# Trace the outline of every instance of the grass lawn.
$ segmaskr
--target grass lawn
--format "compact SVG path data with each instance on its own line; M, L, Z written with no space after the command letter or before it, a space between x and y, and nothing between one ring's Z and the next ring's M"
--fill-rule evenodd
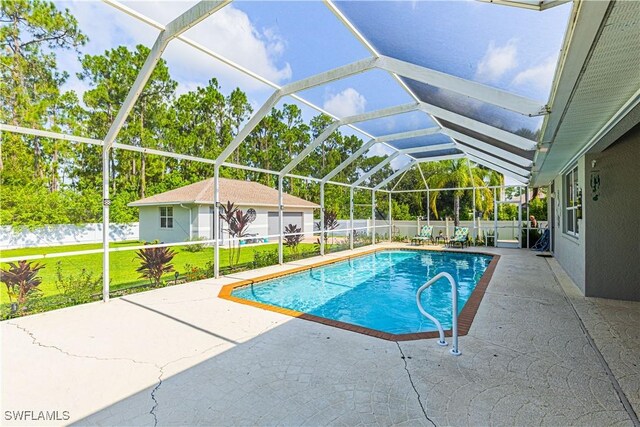
M55 283L56 279L56 267L59 262L63 275L76 275L84 269L92 273L94 277L99 277L102 272L102 253L89 254L58 258L42 259L33 261L46 266L39 272L43 280L39 288L45 296L54 295L59 293ZM110 268L111 290L149 282L145 279L141 279L136 271L140 264L134 250L110 253ZM177 253L172 262L176 271L182 274L187 270L187 265L205 268L206 264L213 261L214 251L210 246L198 252L189 252L185 250L185 246L171 248ZM87 250L101 248L101 244L71 245L10 250L3 250L0 257L4 258L41 254L46 254ZM240 255L239 264L253 262L255 251L272 251L277 250L277 243L254 246L243 246ZM228 255L229 249L220 249L220 266L224 267L229 265ZM122 248L140 245L140 242L120 242L110 244L114 248ZM9 303L6 286L0 287L0 303ZM301 252L313 250L314 244L301 243L298 250ZM9 266L5 263L1 263L2 269ZM289 249L285 247L285 254L289 254ZM172 272L169 276L174 277Z

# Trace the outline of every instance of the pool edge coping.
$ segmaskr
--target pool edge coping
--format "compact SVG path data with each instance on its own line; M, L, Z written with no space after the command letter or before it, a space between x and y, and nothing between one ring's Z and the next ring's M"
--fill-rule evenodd
M247 286L269 280L294 274L320 267L382 251L395 250L444 252L477 254L491 256L492 258L458 316L458 336L467 336L501 255L479 251L460 252L444 250L440 248L400 247L396 248L380 247L336 258L319 261L315 263L291 268L280 272L264 274L251 279L240 280L222 287L218 295L219 298L281 314L322 324L390 341L405 341L436 338L440 337L437 331L411 333L405 334L393 334L340 321L329 319L290 309L278 307L241 298L234 297L232 293L234 289ZM451 336L453 332L449 329L445 331L445 336Z

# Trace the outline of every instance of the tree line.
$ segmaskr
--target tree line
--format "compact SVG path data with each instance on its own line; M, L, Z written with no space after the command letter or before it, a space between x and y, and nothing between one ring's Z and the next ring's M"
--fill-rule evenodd
M59 10L53 3L41 0L1 1L0 69L0 121L9 124L103 139L116 116L150 50L141 44L132 49L120 45L95 56L81 52L88 39L69 10ZM101 220L102 147L34 136L27 136L3 132L0 161L0 224L19 226L37 226L45 224L97 222ZM214 160L233 139L254 111L246 95L239 87L225 93L214 76L204 86L177 95L178 84L173 78L165 60L160 59L117 138L117 142ZM211 177L214 169L208 164L115 149L110 156L111 221L116 222L137 221L137 209L126 206L131 201ZM333 121L321 113L305 124L301 109L296 104L287 104L271 111L231 156L230 162L279 171ZM478 192L474 201L466 192L432 193L432 201L420 193L394 196L394 217L402 219L424 214L429 203L433 212L461 216L474 202L479 210L489 212L493 202L491 192ZM361 138L336 131L294 170L297 175L319 177L326 175L363 144ZM422 164L422 172L432 184L488 185L503 182L500 175L478 166L472 168L472 178L465 160ZM63 89L70 76L58 68L57 53L67 50L76 51L81 67L76 77L88 87L80 99L76 91ZM360 157L335 177L335 181L352 182L381 161L382 156ZM327 208L336 211L341 219L348 216L348 189L329 185L326 189ZM287 179L284 191L319 203L319 184L310 181ZM276 187L276 176L231 168L221 168L221 176L256 181ZM423 181L415 169L405 176L399 188L414 188ZM388 165L369 179L368 184L376 184L393 171ZM360 203L370 203L370 192L358 191L355 196Z

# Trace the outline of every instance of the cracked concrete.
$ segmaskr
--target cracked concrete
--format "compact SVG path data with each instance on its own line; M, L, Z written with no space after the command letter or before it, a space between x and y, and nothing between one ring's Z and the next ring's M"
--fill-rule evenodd
M416 394L417 399L426 420L435 427L437 425L430 419L422 402L420 394L417 389L414 383L412 378L411 373L408 368L407 359L401 347L400 342L395 342L400 352L402 359L404 363L404 368L406 372L412 387Z
M621 392L637 414L640 403L640 304L583 298L559 266L524 250L496 250L502 257L468 335L460 338L461 357L455 357L435 343L438 339L393 343L216 298L220 288L234 279L210 280L165 288L112 300L109 304L93 303L0 323L2 346L2 413L7 410L68 410L73 424L84 425L418 425L633 425L634 419L619 397ZM279 269L275 267L234 275L235 281ZM33 425L3 419L3 424ZM618 380L619 391L609 376ZM593 339L591 344L581 325Z

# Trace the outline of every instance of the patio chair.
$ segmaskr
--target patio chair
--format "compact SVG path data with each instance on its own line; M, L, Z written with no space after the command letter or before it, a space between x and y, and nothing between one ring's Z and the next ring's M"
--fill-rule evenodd
M424 226L423 226L419 234L412 238L412 243L418 244L419 243L423 243L427 241L433 241L433 226L426 225Z
M544 252L545 251L549 251L550 247L550 233L548 228L546 228L543 233L541 237L538 240L531 248L533 250Z
M454 235L449 241L449 246L454 248L457 243L460 243L461 248L465 248L465 244L469 247L469 227L455 227L454 231Z

